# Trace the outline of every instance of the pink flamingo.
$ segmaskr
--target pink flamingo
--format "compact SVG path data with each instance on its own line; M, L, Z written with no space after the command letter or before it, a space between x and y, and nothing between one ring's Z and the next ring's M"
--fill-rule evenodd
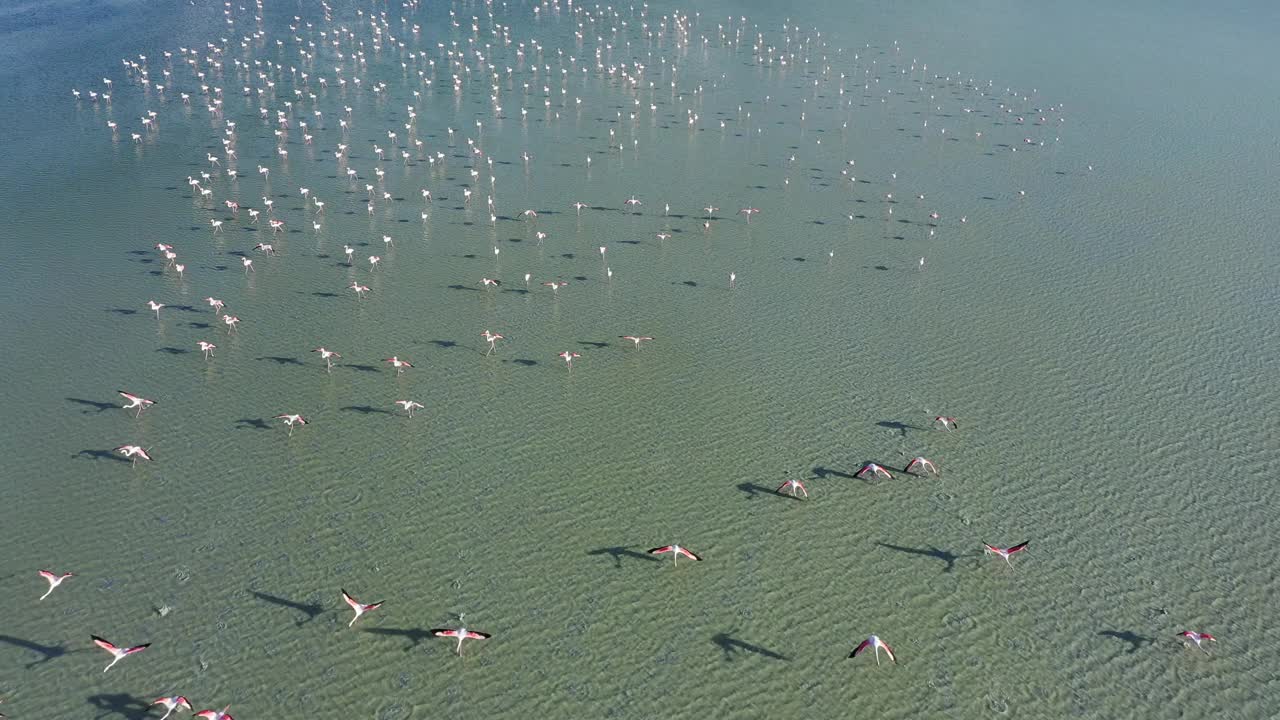
M405 368L410 368L415 367L407 361L401 360L396 355L391 358L384 359L384 362L390 363L396 370L397 374L402 374Z
M867 462L854 476L860 479L867 479L866 476L869 475L873 478L878 478L883 477L892 480L893 476L888 470L874 462Z
M138 412L134 417L140 417L141 412L156 403L155 401L131 394L119 389L118 394L128 400L129 404L122 406L122 409L132 409L136 408Z
M354 612L354 616L347 627L353 626L356 620L365 613L377 609L383 605L383 601L367 604L363 604L359 602L347 593L345 589L341 589L341 594L344 601L351 607Z
M774 491L779 494L785 489L789 489L791 497L796 497L796 491L798 490L806 499L808 495L806 488L800 480L793 479L788 479Z
M291 438L295 424L300 425L308 424L309 421L299 414L282 414L273 416L273 419L280 419L289 427L289 435Z
M1216 642L1216 638L1212 635L1206 632L1188 631L1183 631L1177 635L1183 638L1189 648L1192 644L1206 654L1209 654L1202 644L1204 642Z
M59 575L47 570L39 570L38 574L48 582L49 588L37 601L41 601L47 597L65 580L71 577L75 577L73 573L64 573Z
M925 472L930 473L936 476L940 475L939 471L934 463L928 459L922 456L917 456L911 460L904 469L904 472L914 474L912 469L918 467Z
M101 648L112 654L113 658L112 662L103 670L104 673L125 657L142 651L149 647L150 643L140 645L126 648L119 648L110 642L96 635L91 635L93 642Z
M682 555L695 561L700 561L703 559L691 551L677 544L664 546L650 549L647 552L652 555L659 555L667 553L671 553L673 557L673 564L678 565L678 557Z
M565 361L570 372L572 371L573 363L573 359L580 357L580 353L569 351L565 351L557 355Z
M983 543L984 549L984 554L994 554L1002 557L1011 568L1013 568L1010 558L1015 554L1023 551L1029 546L1029 541L1006 548L1002 548Z
M855 648L848 658L853 658L869 647L874 649L877 663L879 666L879 653L882 648L890 659L894 664L897 664L896 658L891 648L876 635L872 635Z

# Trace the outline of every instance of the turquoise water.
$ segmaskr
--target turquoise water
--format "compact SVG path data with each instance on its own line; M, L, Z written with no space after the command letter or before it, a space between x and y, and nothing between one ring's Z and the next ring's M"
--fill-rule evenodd
M1279 713L1273 468L1280 450L1275 371L1276 252L1273 247L1274 8L1243 3L1212 11L1193 5L823 4L782 10L770 2L635 6L593 21L564 5L418 6L267 4L257 40L250 11L210 4L35 2L0 13L7 218L0 275L0 353L11 378L0 445L8 460L0 490L7 625L0 633L0 696L9 717L143 718L144 702L172 692L240 717L950 717L1274 717ZM236 122L237 178L211 177L212 203L189 190L225 135L176 50L225 38L222 118ZM500 118L473 53L459 94L436 45L475 38L499 73ZM943 478L865 482L851 477L866 460L897 468L919 453L937 461ZM289 229L278 235L224 210L224 198L260 209L265 194ZM153 646L105 673L88 635ZM163 99L120 63L141 54L173 75ZM896 649L897 667L844 657L872 632ZM405 146L408 104L424 154L378 162L372 144ZM336 25L364 41L365 68L322 44ZM465 648L424 632L460 621L493 637ZM403 49L373 51L369 12L383 12ZM651 562L642 551L678 541L705 562ZM339 589L385 605L350 627ZM160 401L138 419L118 409L117 388ZM125 442L149 447L156 459L133 468L108 453ZM229 337L201 299L222 297L242 326ZM686 34L641 35L675 10L689 13ZM1032 541L1011 570L981 547ZM77 573L42 603L39 567ZM795 53L785 66L752 53L755 35ZM1174 638L1184 628L1219 637L1206 656ZM595 68L603 66L646 65L639 89ZM180 278L151 247L169 242L188 269ZM771 493L789 477L806 482L807 502ZM273 118L293 101L283 162ZM293 66L309 74L316 99L294 97ZM331 374L310 350L320 344L344 354ZM272 416L297 411L311 421L291 434ZM244 97L270 70L276 98ZM395 354L417 366L399 377L380 360ZM426 405L409 420L391 403L407 397ZM939 413L960 419L952 434L929 428ZM294 37L317 44L315 60L300 59ZM111 104L86 97L112 77ZM483 329L507 336L487 358ZM202 338L219 345L207 363L194 344ZM147 109L158 126L133 143ZM336 87L334 65L363 86ZM318 218L298 188L327 202ZM238 71L231 59L283 64ZM371 287L363 301L344 288L354 280ZM556 354L581 352L571 374ZM622 334L656 337L635 350ZM468 156L469 137L494 164ZM485 210L491 174L497 221ZM371 216L364 183L379 187Z

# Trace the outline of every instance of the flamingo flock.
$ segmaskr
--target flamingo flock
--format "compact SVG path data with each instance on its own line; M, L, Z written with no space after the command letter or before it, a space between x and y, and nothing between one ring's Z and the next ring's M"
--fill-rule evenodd
M290 249L290 238L309 222L317 237L324 237L331 222L324 218L326 204L318 195L334 198L332 209L351 211L340 202L345 194L357 195L372 223L390 222L409 211L387 180L388 171L400 168L415 181L440 183L435 189L419 188L423 208L441 207L439 211L415 208L409 215L419 217L426 227L437 213L460 212L465 217L487 218L491 227L500 222L526 226L539 246L560 243L560 222L552 211L527 208L501 216L499 207L511 208L497 189L504 184L495 173L494 157L488 154L484 121L475 120L475 137L465 138L465 147L458 144L455 129L449 128L443 137L433 137L417 122L418 114L429 110L426 100L435 95L458 95L474 87L488 94L489 112L494 119L512 118L499 103L516 103L521 119L539 111L548 122L555 122L584 102L580 96L569 100L569 84L549 79L551 53L537 41L521 42L513 56L522 69L496 66L486 44L477 43L484 20L471 18L470 48L455 42L432 47L421 42L418 24L409 21L420 8L420 0L410 0L403 5L406 14L397 24L387 11L358 11L364 22L359 32L330 21L330 5L324 2L325 21L320 32L309 21L304 28L294 24L279 40L279 47L291 47L307 59L308 71L282 70L278 63L267 62L268 73L256 58L252 63L232 56L233 42L209 43L210 54L195 48L181 48L174 63L166 51L162 72L165 86L185 88L180 94L184 106L191 107L192 99L204 104L204 111L221 135L221 156L206 151L199 175L187 178L194 215L208 221L208 230L201 230L202 239L218 248L235 241L238 234L252 230L263 214L273 242L242 243L228 254L239 254L241 271L233 272L239 285L268 282L289 263L298 262L297 249ZM648 39L670 41L684 48L715 42L725 47L744 49L760 65L784 66L810 54L809 44L826 48L826 40L795 27L785 27L783 42L771 44L762 33L752 33L745 19L702 32L696 15L680 12L653 18L646 7L640 11L645 21L626 30ZM698 226L706 235L715 225L742 236L767 228L775 214L771 204L769 214L752 205L737 211L743 220L723 220L714 214L720 209L711 203L701 207L682 208L642 192L633 194L607 209L578 200L567 205L575 211L570 221L599 211L654 225L644 229L645 237L656 237L661 244L672 240L685 229L673 226L673 218L698 217ZM1060 106L1036 107L1037 120L1028 125L1014 113L1034 102L1025 95L1000 91L971 79L927 75L924 63L899 61L914 82L943 86L994 114L1027 129L1037 128L1047 136L1064 117ZM675 76L671 68L654 69L647 65L677 62L651 54L643 61L616 62L603 60L601 47L594 60L557 57L563 76L580 75L615 82L637 96L627 112L633 122L646 112L657 118L658 98L651 92L654 102L644 103L637 98L642 88L654 88L655 78ZM385 100L393 90L412 93L413 101L391 127L369 149L380 161L371 166L352 152L358 122L349 106L334 107L325 102L330 88L342 88L342 92ZM329 148L337 180L329 185L317 184L297 189L302 205L301 216L285 220L271 195L272 172L291 178L290 154L314 145ZM357 61L325 48L326 33L332 33L332 45L339 46L339 40L367 42L376 49L399 47L403 74L392 78L367 70L362 50ZM379 230L369 237L380 239L383 255L367 255L368 270L361 275L380 289L373 299L350 305L364 309L375 303L380 295L395 289L379 284L413 246L413 240L402 239L398 248L390 233ZM250 175L239 171L237 148L242 139L237 123L255 123L272 131L276 144L274 155ZM851 64L843 69L825 67L821 80L841 97L859 92L863 97L873 97L872 76L882 70L861 59L843 59ZM895 472L917 477L941 478L939 466L921 454L900 467L867 460L852 477L869 481L896 481ZM160 87L150 64L144 59L124 61L128 83L116 90L109 78L102 84L116 94ZM479 273L460 279L456 287L473 291L477 297L494 298L508 293L497 267L481 277ZM921 237L933 240L948 209L935 210L919 206L911 219L912 207L898 206L900 220L927 228ZM485 329L478 333L485 346L483 362L500 363L503 355L524 340L520 334L507 341L505 335ZM430 636L454 640L454 652L461 657L464 641L490 640L495 635L461 626L464 616L458 616L459 627L430 629ZM171 120L156 113L143 118L143 128L130 129L130 141L143 147L155 142ZM649 334L618 335L636 350L652 342L650 349L633 356L636 363L664 361L660 356L664 343ZM881 651L894 666L900 661L892 648L873 633L849 652L850 659L871 651L879 666ZM236 342L241 318L226 311L227 303L210 295L203 300L225 327L228 342ZM625 251L597 245L605 283L614 281L613 266L620 267L619 285L625 277ZM122 660L146 650L152 643L121 647L93 634L90 640L112 656L104 674ZM143 396L119 390L135 420L147 411L148 419L165 413L164 406ZM342 246L344 263L338 268L351 280L346 286L361 302L371 293L370 287L353 278L355 249L349 244ZM443 184L444 172L456 172L469 183L459 191L463 208L447 211L435 201L454 191ZM246 82L243 95L257 103L237 114L226 101L222 84L230 85L232 75ZM188 279L174 243L157 243L154 248L184 283L199 284L197 271ZM232 298L232 308L250 320L244 331L245 339L254 334L254 318L266 315L269 310L255 306L251 294ZM705 557L677 543L648 549L647 554L656 557L670 555L676 568L680 558L701 563ZM264 0L258 0L253 8L237 14L228 3L224 13L228 24L261 25ZM591 9L573 8L570 12L582 22L619 22L620 10L597 7ZM354 612L346 626L351 629L360 618L382 607L384 602L362 603L340 588L340 599ZM124 443L113 450L136 468L138 461L155 461L148 446ZM1029 541L1005 547L981 543L984 554L997 555L1013 570L1013 558L1027 550ZM811 494L801 479L790 478L777 487L773 494L808 500ZM165 708L164 719L181 710L191 711L193 706L184 695L167 695L152 702ZM609 127L607 144L599 150L606 155L637 149L640 139L632 136L630 146ZM551 292L539 291L532 298L553 305L569 282L558 278L540 282ZM283 412L271 416L287 427L289 436L312 421L299 412ZM332 362L344 356L321 345L312 349L325 363L325 372L336 377L346 369ZM49 589L37 599L43 601L75 574L38 570ZM717 286L750 295L755 280L739 289L739 273L723 268ZM397 354L381 359L394 373L397 383L412 382L402 376L415 365ZM1188 646L1208 652L1204 644L1217 641L1209 632L1187 630L1178 635ZM692 132L717 130L690 107L680 121ZM203 339L196 341L206 367L215 367L226 358L213 352L218 345ZM939 437L955 432L962 437L956 417L937 415L932 420ZM177 308L151 298L144 304L162 325ZM899 201L888 191L884 197L870 200L886 218L892 216ZM511 48L510 28L494 22L490 11L487 31L504 40L504 47ZM425 405L410 399L397 399L382 407L397 406L410 418ZM838 172L850 193L858 188L852 159ZM571 377L582 354L574 350L557 353ZM247 206L248 186L261 178L261 207ZM227 707L200 711L194 716L216 720L232 720ZM318 67L317 54L339 63L332 76ZM1043 146L1044 142L1027 136L1022 144L1026 153ZM90 103L108 103L111 93L89 92ZM525 53L539 57L546 68L524 66ZM744 111L738 121L741 129L759 132ZM455 31L466 36L466 22L459 17L451 21ZM521 168L537 164L527 150L520 155ZM649 197L662 213L646 211L641 196ZM986 149L989 145L976 130L972 147ZM495 238L490 259L496 264L503 256ZM113 143L121 127L111 120L108 125ZM590 375L594 355L583 362L581 373ZM533 273L523 272L524 293L528 293ZM794 507L813 507L825 497L819 491L813 505L799 501ZM926 260L920 256L914 268L923 274ZM259 253L260 269L248 255L250 251ZM591 156L587 156L582 169L591 173ZM897 173L883 182L896 188ZM76 89L73 102L83 103L82 93ZM146 422L138 422L137 432L147 432ZM70 591L59 592L59 599L77 589L73 582ZM505 341L503 353L496 351L499 340ZM578 286L566 292L566 298L579 292ZM241 209L247 209L247 222L238 215ZM329 288L342 288L341 281L335 280ZM914 194L923 206L925 193ZM960 214L958 223L966 223L969 216ZM835 251L827 251L828 261L834 261ZM584 283L583 292L591 292L591 283ZM931 119L944 116L933 109ZM727 122L721 119L719 130L725 130ZM699 95L705 89L699 86L692 94ZM392 88L390 82L398 82L404 87ZM456 157L466 157L466 163L457 163ZM541 94L533 89L546 83ZM1017 190L1017 197L1025 198L1025 191ZM565 207L561 198L554 207ZM398 163L382 167L382 161ZM940 266L931 265L930 275ZM163 318L160 310L170 307ZM481 80L489 76L493 84Z

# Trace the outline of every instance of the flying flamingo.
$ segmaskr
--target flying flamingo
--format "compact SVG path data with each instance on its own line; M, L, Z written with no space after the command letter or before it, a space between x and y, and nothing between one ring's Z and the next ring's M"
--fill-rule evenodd
M806 488L800 480L788 479L774 491L779 494L785 489L789 489L791 497L796 497L797 488L806 499L808 495Z
M457 638L458 642L455 651L460 656L463 639L483 640L491 638L491 634L469 630L465 628L459 628L457 629L434 629L430 630L431 634L437 637L450 637Z
M904 469L904 472L914 474L912 469L918 466L921 470L932 474L936 476L941 475L934 463L928 459L922 456L917 456L910 461Z
M282 419L289 428L289 436L291 436L294 429L294 424L303 425L308 424L308 422L304 417L299 414L279 414L281 415L274 416L273 419Z
M137 413L134 417L139 417L142 411L149 408L155 401L131 394L120 389L117 393L130 402L121 408L126 410L137 408Z
M336 357L340 359L342 356L338 353L329 350L323 347L318 347L311 352L317 352L321 354L322 358L326 361L327 371L331 372L333 365L331 358Z
M558 289L562 287L567 286L569 283L565 281L551 281L542 283L542 285L550 287L553 291L558 293Z
M392 364L396 369L397 374L401 374L406 367L410 368L414 367L411 363L399 359L398 356L393 356L392 358L384 359L384 361Z
M1199 649L1209 655L1208 651L1203 647L1202 643L1207 641L1212 642L1216 642L1216 638L1209 633L1193 631L1184 631L1178 634L1182 638L1189 648L1193 644Z
M572 206L577 211L577 215L580 216L582 209L589 207L590 206L586 203L578 201L573 203Z
M893 476L888 470L874 462L867 462L854 476L860 479L865 479L868 474L873 478L878 478L882 476L888 479L892 480Z
M39 570L38 574L48 582L50 588L37 601L41 601L47 597L66 579L74 576L74 573L65 573L57 575L50 571L44 570Z
M355 614L347 627L351 627L358 618L366 612L378 609L384 602L379 602L367 604L363 604L359 602L347 593L345 589L341 589L341 594L343 599L352 609Z
M501 285L501 281L486 277L482 277L480 283L485 287L497 287Z
M565 351L557 355L563 359L564 359L570 372L572 371L573 363L573 359L580 357L579 353L571 351Z
M958 423L954 417L940 416L936 416L934 419L934 425L936 426L940 425L942 429L948 431L958 429Z
M401 406L408 414L409 419L413 417L413 412L415 408L420 409L424 407L422 404L412 400L397 400L394 404Z
M637 349L640 348L642 342L647 341L652 341L654 338L650 336L642 336L624 335L620 338L632 341Z
M234 720L234 718L227 713L229 706L228 704L220 711L210 709L199 712L195 714L195 717L203 718L205 720Z
M673 559L673 564L678 565L678 557L682 555L695 561L700 561L703 559L691 551L676 544L650 549L647 552L652 555L659 555L667 553L672 553Z
M897 664L896 658L891 648L876 635L872 635L862 642L848 657L853 658L869 647L874 649L878 666L880 664L879 657L879 653L882 648L890 659L894 664Z
M177 708L184 708L190 711L192 707L188 700L184 696L178 695L159 698L153 701L151 705L161 704L167 709L166 714L159 720L166 720Z
M153 300L148 300L147 305L149 309L155 312L157 319L159 319L160 315L160 310L167 305L163 303L159 303Z
M628 200L624 201L624 205L631 206L641 206L642 202L632 195Z
M1029 541L1007 548L1000 548L984 543L984 554L994 554L1002 557L1011 568L1013 568L1010 558L1013 555L1026 549L1029 545Z
M113 449L126 458L131 458L133 465L136 466L136 462L140 458L144 460L151 461L153 458L149 455L149 451L137 445L123 445Z
M212 355L217 346L214 344L202 340L198 342L198 346L203 353L206 360L208 360Z
M369 286L360 285L357 281L353 281L351 285L347 287L351 289L357 293L358 298L363 298L365 293L369 291Z
M752 215L760 213L760 209L752 207L747 207L749 208L744 208L739 211L739 214L745 214L747 219L747 223L750 224L750 219Z
M503 335L491 332L486 329L482 333L481 335L489 345L489 349L486 353L486 356L496 351L496 340L506 339Z
M93 642L100 647L113 655L113 660L103 671L104 673L122 659L128 656L142 651L149 647L150 643L140 645L127 648L119 648L108 641L96 635L91 635Z

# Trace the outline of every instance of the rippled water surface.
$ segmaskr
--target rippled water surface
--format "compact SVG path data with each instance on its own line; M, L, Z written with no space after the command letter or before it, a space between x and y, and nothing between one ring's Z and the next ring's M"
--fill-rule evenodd
M9 378L2 421L0 697L10 718L144 718L149 700L175 692L238 717L547 718L1271 718L1280 714L1274 470L1280 451L1274 186L1275 10L1270 5L979 3L656 3L632 6L338 2L239 3L33 1L0 10L0 116L6 130L0 356ZM89 634L151 647L110 670ZM872 632L895 648L899 665L846 655ZM464 624L494 636L455 648L427 631ZM339 589L381 606L351 627ZM685 544L704 562L655 561L647 548ZM118 388L159 401L137 418L119 408ZM916 454L936 461L940 479L897 472ZM122 443L145 446L155 458L134 467L111 452ZM981 548L1030 540L1011 568ZM39 568L76 573L45 601ZM1214 633L1208 655L1182 646L1178 631ZM228 335L206 298L219 297L242 322ZM869 460L890 468L892 481L854 477ZM805 483L808 500L774 493L788 477ZM155 243L172 244L184 273L167 266ZM310 423L288 432L280 413L302 413ZM395 355L415 365L400 376L382 360ZM315 346L342 353L328 373ZM959 419L954 433L933 427L937 414ZM483 329L506 336L487 357ZM422 402L411 420L392 402Z

